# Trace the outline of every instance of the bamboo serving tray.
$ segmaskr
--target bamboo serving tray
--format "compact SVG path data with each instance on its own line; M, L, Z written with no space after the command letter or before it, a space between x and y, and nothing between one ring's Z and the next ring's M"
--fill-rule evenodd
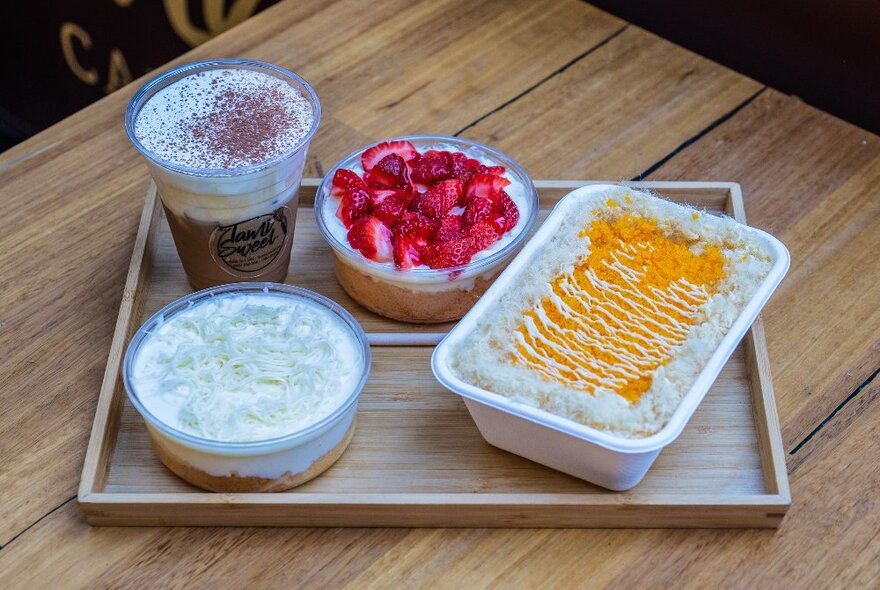
M126 398L121 378L121 362L127 342L142 322L163 305L190 292L154 187L148 189L91 434L78 495L79 505L91 525L328 526L534 527L778 527L791 501L761 319L757 319L678 440L664 450L640 485L627 492L611 492L495 448L484 442L460 398L440 386L431 373L429 361L433 345L452 325L416 326L385 319L361 308L344 293L335 280L329 248L320 236L311 207L318 179L305 179L302 188L288 282L330 297L351 311L370 335L373 346L373 370L360 400L357 427L350 447L336 464L315 480L288 492L269 494L206 493L178 479L160 463L152 450L142 420ZM633 187L653 190L666 198L729 214L744 222L745 214L739 186L731 183L656 183L631 183ZM587 181L536 181L542 206L539 222L563 195Z

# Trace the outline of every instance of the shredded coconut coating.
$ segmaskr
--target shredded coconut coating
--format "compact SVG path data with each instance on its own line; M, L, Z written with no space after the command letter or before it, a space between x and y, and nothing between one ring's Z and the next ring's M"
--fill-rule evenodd
M450 367L461 379L493 392L587 425L629 438L649 436L663 428L753 293L769 272L772 260L764 244L751 237L732 219L706 214L642 193L621 188L583 201L517 278L492 311L480 318L474 329L452 353Z

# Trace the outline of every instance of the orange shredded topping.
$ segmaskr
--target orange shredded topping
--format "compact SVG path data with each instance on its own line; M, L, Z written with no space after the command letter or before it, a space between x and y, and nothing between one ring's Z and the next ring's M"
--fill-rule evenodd
M547 380L561 383L576 390L594 393L599 386L610 390L631 402L638 401L651 385L653 372L671 359L675 349L683 343L700 307L716 289L723 276L723 255L717 246L708 246L696 254L685 240L667 236L655 221L625 213L612 222L597 219L579 235L590 239L590 253L569 272L557 276L551 284L553 294L523 313L523 322L514 333L516 354L512 358Z

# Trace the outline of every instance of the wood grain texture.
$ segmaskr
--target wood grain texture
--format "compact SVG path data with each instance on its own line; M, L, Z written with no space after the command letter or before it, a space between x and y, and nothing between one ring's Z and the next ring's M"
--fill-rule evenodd
M601 178L625 180L635 177L717 119L735 108L761 88L759 84L630 25L619 36L514 103L499 110L465 131L463 135L495 146L515 159L536 178ZM723 176L692 176L687 179L728 179Z
M793 270L765 317L785 446L789 450L864 382L866 386L788 461L795 502L779 531L584 531L284 529L92 529L69 498L73 497L135 233L146 171L120 130L122 110L136 83L0 156L0 194L6 207L0 221L0 412L0 486L0 575L7 586L132 587L449 586L533 587L544 584L620 587L873 587L880 584L877 499L880 409L880 381L868 379L880 365L876 311L876 160L880 152L879 138L769 90L706 135L683 114L679 123L645 124L658 112L693 95L721 107L716 115L701 115L700 124L725 116L728 103L699 91L658 96L639 83L689 55L665 41L654 44L649 57L636 51L617 65L638 59L644 67L617 79L593 61L592 42L612 36L623 24L577 1L482 3L481 22L529 14L516 41L526 47L518 62L496 54L490 62L459 54L451 32L424 27L394 44L370 34L377 23L409 18L410 3L317 2L286 1L180 59L237 55L267 59L298 70L318 85L329 113L312 147L311 174L377 136L422 130L450 133L483 118L463 135L492 143L521 159L533 176L630 178L689 140L694 141L651 176L658 179L726 178L743 184L752 223L781 235L796 257ZM431 84L390 108L386 127L375 112L353 112L367 79L351 72L336 54L338 44L362 49L371 72L389 71L389 96L414 72L430 66L431 60L410 61L400 44L429 43L442 58L442 76L460 60L470 65L453 74L476 101L446 102ZM520 111L513 108L580 65L617 87L574 74L541 102ZM508 142L506 129L518 129L547 110L558 111L533 133ZM435 2L424 24L467 9L464 2ZM684 82L717 78L715 66L708 64ZM497 95L495 81L515 79L507 96ZM346 123L334 121L332 109L352 108ZM618 154L591 169L593 152ZM605 114L590 126L580 125L593 108ZM745 95L743 78L732 76L729 84ZM561 146L545 143L558 135L569 137ZM645 156L636 146L658 142ZM485 128L502 130L493 142ZM609 52L624 33L604 45ZM632 149L616 149L623 137ZM589 89L593 102L579 100Z
M737 117L700 140L718 149L686 149L651 177L668 181L702 174L741 179L751 224L769 230L786 244L792 255L792 267L764 313L780 411L784 417L783 432L786 448L791 450L860 384L880 366L880 244L880 201L876 194L880 179L880 140L862 130L770 90L744 109Z
M880 508L875 497L862 492L880 484L880 472L861 468L853 462L840 463L838 452L852 458L862 455L863 442L880 437L880 387L876 385L866 390L859 406L845 410L836 426L812 448L810 464L802 470L801 493L779 531L564 530L286 529L89 528L71 502L33 526L22 538L0 552L0 567L19 588L35 587L64 575L70 587L141 586L147 584L175 587L187 582L198 587L288 587L295 584L311 587L341 586L348 587L534 587L544 584L557 586L589 583L589 587L719 587L868 588L880 581L878 562L864 555L873 550L871 538L880 527ZM828 486L828 472L840 475L839 486ZM54 559L43 559L50 551Z

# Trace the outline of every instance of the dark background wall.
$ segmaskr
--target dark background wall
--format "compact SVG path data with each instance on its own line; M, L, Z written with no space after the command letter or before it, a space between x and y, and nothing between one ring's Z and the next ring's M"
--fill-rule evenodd
M806 102L876 133L880 133L880 0L591 0L592 4L788 94L796 95Z
M24 0L0 0L0 151L63 118L279 0ZM876 133L880 133L880 13L880 0L592 0L591 3L683 46Z

